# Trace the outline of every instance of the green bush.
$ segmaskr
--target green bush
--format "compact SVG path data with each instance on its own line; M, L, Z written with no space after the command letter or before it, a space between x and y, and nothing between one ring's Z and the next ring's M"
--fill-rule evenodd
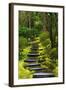
M23 60L23 61L29 57L27 55L30 51L30 47L31 46L27 47L21 51L19 51L19 60Z
M48 47L50 46L51 48L51 42L49 38L47 39L46 40L42 42L43 46Z
M24 68L24 65L25 63L21 61L19 61L18 64L18 77L19 79L23 79L32 78L33 74L32 76L31 70L30 72L29 70Z
M21 36L19 38L19 47L20 49L24 49L28 44L28 43L27 39Z
M52 71L51 67L52 67L51 63L52 65L51 60L51 59L47 57L47 58L44 59L44 62L42 62L41 67L43 68L47 68L47 71Z
M30 28L26 27L23 26L22 28L20 25L19 30L19 36L22 36L28 39L29 38L31 38L29 37L33 34L31 34L32 30Z
M28 46L28 42L27 39L21 36L19 38L19 60L21 60L24 55L23 54L23 49L27 47Z
M53 71L55 77L56 76L57 78L58 74L58 66L56 66Z
M23 49L22 56L23 61L25 58L26 60L28 56L26 55L29 53L30 49L30 47L26 47L28 48Z
M42 42L49 38L49 32L47 31L43 32L42 32L39 37L40 37L40 41Z
M52 48L50 52L50 55L52 59L57 59L58 57L58 52L57 48Z
M22 36L26 38L31 38L33 36L34 37L39 35L40 31L36 28L31 28L31 29L27 27L21 27L20 25L19 30L19 36Z
M51 59L49 58L45 58L45 60L44 64L48 66L49 67L51 63Z
M51 42L49 36L49 32L45 31L47 32L43 32L40 36L40 40L43 46L44 47L48 49L51 48ZM47 51L48 51L48 50L47 49Z

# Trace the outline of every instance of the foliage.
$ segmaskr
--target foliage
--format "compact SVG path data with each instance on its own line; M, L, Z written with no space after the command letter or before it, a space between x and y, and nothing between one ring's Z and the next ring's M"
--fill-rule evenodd
M22 79L32 78L32 74L29 70L24 68L24 62L23 61L19 61L18 66L18 75L19 77L17 78Z
M54 59L52 58L57 59L58 57L58 51L56 47L55 47L51 49L50 54L51 58Z
M43 32L40 34L40 41L42 42L49 38L49 32L47 31Z
M47 39L46 40L42 42L43 46L48 47L50 46L51 48L51 42L49 38Z
M19 49L24 49L28 44L28 43L27 39L22 36L20 36L19 39Z
M58 76L58 17L57 13L51 13L47 12L49 13L44 12L46 13L38 12L31 12L23 11L21 12L20 10L19 15L19 58L18 69L19 69L18 71L18 75L20 79L25 78L25 79L28 78L32 78L33 76L33 72L29 70L27 69L29 68L24 68L25 63L24 60L27 60L28 56L27 56L30 51L31 51L30 49L32 46L33 44L36 48L35 44L38 43L38 46L36 47L39 47L37 51L40 55L37 59L39 60L43 60L43 62L41 62L41 67L46 68L47 68L48 73L49 72L53 72L54 74L54 76Z
M57 78L58 74L58 66L56 66L53 71L55 77L56 76Z
M47 57L48 58L44 58L44 60L41 64L42 69L43 68L46 68L46 70L44 71L48 72L52 72L53 68L52 70L52 66L51 59Z
M28 46L28 42L27 39L21 36L19 37L19 60L23 59L23 58L25 58L27 54L27 52L29 51L29 48L26 48ZM25 49L26 48L26 49Z
M58 56L58 52L57 47L51 48L51 42L49 38L48 37L47 35L46 37L43 35L43 37L41 34L40 41L42 36L43 39L44 37L45 37L45 41L44 39L41 43L42 44L39 44L41 49L42 46L43 50L39 51L40 55L39 58L40 60L44 60L45 61L41 62L41 67L46 68L47 68L47 71L52 72L53 72L55 77L56 76L58 75L58 71L55 71L58 69L55 67L58 67L58 59L57 61Z
M53 59L52 62L52 71L54 74L54 76L58 76L58 59Z
M22 26L24 27L22 27L20 24L19 29L19 35L25 37L25 38L29 38L29 37L31 33L31 29L27 27Z
M19 52L19 60L23 60L23 61L28 58L27 55L30 51L30 47L31 46L27 47Z
M35 28L31 28L31 29L27 27L23 27L25 26L21 27L23 26L19 26L19 35L27 38L27 39L32 37L33 36L38 36L40 32L39 30Z

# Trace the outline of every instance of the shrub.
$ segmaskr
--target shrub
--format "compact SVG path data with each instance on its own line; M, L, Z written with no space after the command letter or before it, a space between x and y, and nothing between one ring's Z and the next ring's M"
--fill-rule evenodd
M20 25L19 30L19 36L22 36L26 38L31 38L29 37L33 35L32 34L31 35L32 31L30 28L22 26L24 27L21 27Z
M33 35L34 37L39 35L40 31L36 28L31 28L31 29L27 27L21 26L19 26L19 35L27 38L31 38Z
M23 60L23 61L29 57L27 55L30 51L30 47L26 47L26 48L19 52L19 60Z
M58 66L56 66L53 71L55 77L56 76L57 78L58 74Z
M24 49L28 44L28 43L27 39L21 36L19 38L19 47L20 49Z
M40 34L40 41L42 42L49 38L49 32L47 31L43 32Z
M45 65L49 66L51 63L51 59L49 58L45 58Z
M43 63L42 64L46 66L46 68L47 66L49 70L50 69L51 61L51 59L49 58L45 58Z
M58 57L58 52L57 48L52 48L50 52L50 55L52 59L57 59Z
M50 46L51 48L51 42L49 38L47 39L46 40L42 42L43 46L48 47Z
M23 49L26 48L27 44L28 45L27 39L21 36L19 38L19 60L22 59L23 55L24 57L23 53Z
M20 61L19 60L18 67L18 77L19 79L23 79L32 78L33 75L32 74L29 70L24 68L24 62Z

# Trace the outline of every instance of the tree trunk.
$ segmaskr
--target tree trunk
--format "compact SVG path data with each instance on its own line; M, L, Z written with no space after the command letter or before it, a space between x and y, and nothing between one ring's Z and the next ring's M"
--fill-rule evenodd
M31 13L29 11L29 19L28 24L29 22L29 27L31 30Z
M43 13L42 15L43 19L42 17L43 21L43 31L46 31L46 13Z
M50 37L51 43L51 47L53 48L54 47L53 38L52 27L52 14L51 12L48 18L48 25Z

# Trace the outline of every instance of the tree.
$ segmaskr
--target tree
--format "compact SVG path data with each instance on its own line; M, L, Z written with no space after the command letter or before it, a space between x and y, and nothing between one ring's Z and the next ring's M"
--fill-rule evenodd
M56 13L48 13L48 28L50 36L51 44L52 49L55 45L55 40L57 35L58 29L58 22L57 24L58 20L57 19L58 17Z

